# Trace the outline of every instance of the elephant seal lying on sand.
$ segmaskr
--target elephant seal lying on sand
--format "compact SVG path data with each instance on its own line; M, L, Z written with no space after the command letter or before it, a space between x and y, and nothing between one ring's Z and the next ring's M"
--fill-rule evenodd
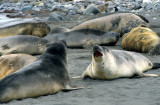
M136 27L139 26L144 26L148 27L149 26L148 22L149 21L145 19L145 18L141 16L141 17L135 14L131 13L117 13L109 15L102 17L101 17L87 21L80 24L72 28L71 31L82 29L94 29L109 32L107 31L112 31L118 33L120 33L121 36L123 36L123 34L128 33L131 29Z
M90 46L94 46L95 44L104 45L115 45L119 39L119 37L120 37L118 33L112 32L107 32L107 33L103 31L91 29L83 29L79 30L69 32L61 33L60 33L48 35L45 37L43 38L50 41L51 42L53 41L54 42L58 40L62 40L65 39L67 44L67 47L72 48L82 48Z
M68 72L67 53L67 49L65 43L66 42L60 41L58 42L52 43L48 45L47 43L47 50L43 53L41 57L31 64L25 67L14 73L7 76L0 80L0 102L7 102L15 99L19 99L36 97L44 95L47 95L56 93L62 90L73 90L83 88L83 87L72 86L70 77L69 76Z
M50 28L49 25L44 22L33 20L35 19L12 19L12 21L10 20L9 22L9 20L6 22L2 22L0 25L1 25L0 28L0 38L6 37L8 36L23 35L31 35L36 36L41 38L45 36L50 32Z
M159 36L150 29L145 27L137 27L133 29L130 32L123 36L122 41L122 48L126 49L127 50L131 50L140 52L147 53L151 51L152 51L152 54L156 54L158 49L155 48L159 46L160 46L160 40Z
M0 57L0 79L1 79L6 76L12 73L13 73L27 65L28 65L35 61L37 58L28 54L10 54L8 55L4 55Z
M96 46L93 47L92 54L92 61L91 63L86 70L82 75L83 76L73 77L74 78L84 78L88 76L94 79L114 79L122 77L131 77L135 75L137 75L141 77L155 77L159 76L155 74L150 74L142 73L150 69L157 68L159 68L160 67L160 63L153 63L148 59L142 55L138 53L125 51L117 50L109 50L108 48L96 45Z
M48 41L44 39L38 38L40 37L25 35L19 35L17 36L11 36L3 38L0 38L0 53L1 55L6 54L19 53L32 54L30 55L37 54L41 54L45 51L46 47L45 45L49 42Z

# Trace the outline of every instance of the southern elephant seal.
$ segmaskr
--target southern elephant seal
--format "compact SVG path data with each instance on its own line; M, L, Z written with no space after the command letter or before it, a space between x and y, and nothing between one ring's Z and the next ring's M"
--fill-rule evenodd
M91 63L86 70L81 76L73 77L74 78L84 78L88 76L94 79L114 79L122 77L133 77L131 76L137 75L141 77L146 77L151 76L155 77L159 76L155 74L150 74L142 73L150 69L155 68L159 68L160 66L160 64L158 63L153 63L148 59L142 55L137 53L133 52L118 50L109 50L108 48L96 45L96 46L93 47L92 54L92 61Z
M0 53L1 55L6 54L19 53L32 54L30 55L37 54L41 54L45 51L46 47L45 45L49 42L48 41L44 39L38 38L40 37L25 35L19 35L17 36L12 36L1 38L0 39Z
M135 27L137 28L133 28L130 32L123 36L122 41L122 48L126 49L127 50L131 50L140 52L147 53L151 51L152 51L152 54L156 53L156 46L160 46L160 40L159 36L150 29L145 27ZM154 52L152 50L153 48Z
M72 86L70 77L69 76L68 72L67 53L67 49L65 44L63 41L59 41L59 42L52 43L48 45L46 50L39 59L38 59L31 64L21 69L14 73L7 76L0 80L0 103L5 102L7 102L16 99L20 99L37 97L39 96L53 94L58 92L62 90L73 90L83 88L85 87L79 86Z
M8 36L23 35L31 35L41 37L41 38L45 36L50 32L50 28L48 24L42 21L38 21L33 19L10 19L12 20L3 21L5 22L0 22L0 38L6 37Z
M28 54L22 54L18 53L20 54L14 54L4 55L0 57L0 68L1 66L0 71L0 79L1 79L6 76L12 73L13 73L27 65L28 65L35 61L37 58Z
M113 14L101 17L87 21L84 22L72 28L71 31L75 30L84 29L95 29L104 31L109 32L107 31L112 31L118 33L120 33L121 36L123 36L123 34L128 33L131 29L136 27L139 26L144 26L148 27L149 26L148 21L148 20L141 16L135 15L137 14L129 13L117 13Z
M69 32L53 34L50 35L50 34L44 37L44 39L46 39L50 41L50 42L53 41L53 42L58 40L62 40L65 39L67 44L67 47L72 48L82 48L97 45L95 44L104 45L115 45L117 42L120 36L118 33L112 32L107 32L107 33L103 31L91 29L79 29L81 30L77 30Z

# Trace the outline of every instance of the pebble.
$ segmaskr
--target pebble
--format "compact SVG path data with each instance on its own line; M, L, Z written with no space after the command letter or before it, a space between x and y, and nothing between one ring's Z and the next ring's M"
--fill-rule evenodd
M40 11L46 10L53 11L57 11L57 13L54 17L52 16L49 17L49 20L61 20L65 19L64 16L60 16L62 15L58 14L62 12L67 14L68 15L74 15L78 14L89 15L95 15L99 13L108 13L117 11L132 12L139 12L148 11L150 12L155 11L159 11L160 9L160 0L15 0L14 2L11 0L2 0L4 1L0 1L0 12L4 11L5 10L10 10L14 9L16 11L25 13L23 12L29 12L29 13L36 14ZM30 12L31 10L33 12Z
M92 5L88 5L86 9L84 10L83 14L88 15L95 15L101 12L99 10L95 5L91 4Z

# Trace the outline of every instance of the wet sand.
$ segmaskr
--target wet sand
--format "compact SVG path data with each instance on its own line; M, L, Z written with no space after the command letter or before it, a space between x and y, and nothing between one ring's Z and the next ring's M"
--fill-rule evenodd
M79 79L72 79L73 84L82 85L86 87L85 89L78 90L66 92L60 92L56 94L52 95L42 96L35 98L30 98L19 100L14 100L7 103L1 105L160 105L160 77L155 78L156 77L149 77L141 78L135 77L133 78L123 78L112 80L99 80L85 79L87 80ZM69 74L71 77L81 75L90 63L91 61L91 48L86 48L88 49L68 49L68 56ZM149 55L143 53L143 55L150 59L153 62L159 62L160 64L160 56L147 56ZM121 41L120 39L116 45L117 46L108 46L108 48L113 49L119 49L123 50L120 45ZM151 70L146 73L154 73L159 75L160 76L160 67L159 69ZM159 23L156 22L157 25L160 25L160 21ZM77 23L73 23L72 26L75 24ZM160 30L160 27L159 29L157 32ZM65 28L65 23L64 26Z

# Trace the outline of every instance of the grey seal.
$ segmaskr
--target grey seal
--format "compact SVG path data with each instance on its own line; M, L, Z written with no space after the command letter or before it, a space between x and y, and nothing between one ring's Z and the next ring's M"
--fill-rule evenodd
M67 49L66 45L64 41L58 41L58 42L47 44L47 49L42 55L42 56L31 64L25 67L14 73L7 76L0 80L0 102L7 102L12 100L17 99L31 98L40 96L45 95L54 94L62 90L73 90L83 88L85 87L79 86L74 86L71 84L71 80L68 73L67 53Z
M59 40L66 40L67 46L67 47L72 48L81 48L90 47L90 46L92 47L97 44L102 45L115 45L119 39L120 35L118 33L112 32L106 32L98 30L92 29L79 29L81 30L77 30L69 32L60 33L54 34L50 34L44 37L44 39L45 39L51 42L54 41L52 42Z
M2 38L0 38L0 54L2 55L6 54L19 53L32 54L30 55L37 54L41 54L45 51L46 47L45 45L49 42L47 40L43 39L40 38L35 36L31 36L27 35L28 36L21 35L17 35L19 36L10 36Z

